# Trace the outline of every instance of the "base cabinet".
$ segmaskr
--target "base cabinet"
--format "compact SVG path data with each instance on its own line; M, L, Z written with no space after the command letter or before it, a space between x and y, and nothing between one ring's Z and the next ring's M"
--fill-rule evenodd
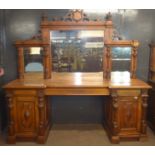
M10 90L6 91L6 94L8 102L9 126L8 124L8 143L14 143L17 141L35 141L41 144L45 143L47 137L51 126L50 115L51 112L47 96L44 95L44 91L39 89L29 90L21 90ZM107 102L104 106L104 120L105 128L110 139L112 143L118 143L122 140L138 140L142 138L147 138L146 131L147 126L146 121L147 95L147 90L141 89L111 89L111 95L107 97Z
M146 139L146 107L147 103L146 101L147 95L147 91L139 90L127 90L129 91L123 90L111 90L112 93L108 103L104 105L105 112L104 119L105 128L112 143L118 143L122 140L138 140L143 137L144 138L145 137Z
M49 109L49 105L48 101L46 97L44 97L43 91L37 90L15 90L13 91L7 91L8 106L9 110L8 113L9 113L8 140L7 138L8 143L14 143L17 141L15 140L24 141L36 141L39 143L44 143L46 139L48 131L49 131L50 123Z

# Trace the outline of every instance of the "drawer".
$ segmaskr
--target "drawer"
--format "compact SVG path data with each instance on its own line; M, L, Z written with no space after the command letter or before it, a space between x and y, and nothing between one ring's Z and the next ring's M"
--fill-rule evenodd
M141 94L141 90L117 90L118 97L119 96L139 96Z
M14 93L14 95L36 95L37 93L37 91L33 90L15 90Z

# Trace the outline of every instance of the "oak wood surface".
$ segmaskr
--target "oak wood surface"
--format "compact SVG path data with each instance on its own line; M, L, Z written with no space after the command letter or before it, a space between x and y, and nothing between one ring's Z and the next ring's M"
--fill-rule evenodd
M17 139L26 140L30 139L32 140L37 139L37 143L45 143L50 127L50 122L49 115L50 111L49 104L46 99L47 96L54 95L108 95L107 102L104 108L105 127L108 135L112 143L119 143L120 140L139 139L142 137L147 137L146 132L146 122L145 118L146 110L146 102L145 98L147 98L147 89L151 88L149 85L142 81L137 79L130 79L130 75L126 73L113 72L110 80L103 79L103 72L93 73L55 73L55 71L52 75L52 79L43 79L42 73L25 73L25 79L18 79L11 82L4 86L5 90L6 89L10 114L10 121L9 130L8 143L15 143ZM12 123L16 118L19 122L15 121L15 127ZM20 111L17 116L16 111ZM20 122L23 122L23 125L20 125ZM36 136L36 131L39 133ZM132 114L132 117L129 116Z
M130 139L138 139L147 137L146 127L147 128L146 118L147 96L147 90L151 88L148 84L136 78L135 74L136 70L137 48L139 44L137 40L115 41L112 40L113 32L113 26L110 12L104 21L90 21L82 11L76 10L69 13L62 21L57 20L49 21L45 15L42 19L40 27L42 33L29 40L23 40L16 41L16 46L18 50L18 65L19 78L7 84L3 87L6 91L6 97L7 101L9 118L8 131L8 143L14 143L18 140L34 140L40 143L45 143L51 124L49 99L48 96L53 95L107 95L106 100L106 104L104 104L104 114L103 112L105 126L108 135L112 143L119 143L121 139L129 140ZM52 71L52 60L50 38L50 30L104 30L104 40L105 46L103 58L103 72L86 73L76 72L75 73L71 72L68 73L64 72L58 73ZM115 46L118 47L123 47L128 46L132 47L130 72L111 72L111 48ZM43 61L44 69L43 73L39 72L34 72L24 73L23 47L43 47Z
M26 73L25 75L25 79L19 80L21 79L17 79L11 82L4 86L5 89L10 88L25 88L23 89L30 88L67 88L79 88L77 87L86 88L126 88L130 89L137 88L147 88L147 89L151 88L149 85L142 81L138 79L131 79L127 76L125 74L127 73L120 74L112 73L111 79L107 80L108 79L103 79L102 72L88 73L82 73L78 72L74 73L65 73L67 72L59 73L53 72L52 77L52 79L43 79L42 73L33 72L31 73Z

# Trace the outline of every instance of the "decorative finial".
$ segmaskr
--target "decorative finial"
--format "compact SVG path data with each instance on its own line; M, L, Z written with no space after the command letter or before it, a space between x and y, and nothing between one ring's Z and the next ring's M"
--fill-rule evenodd
M40 29L38 32L39 33L33 36L32 35L32 39L37 40L42 40L41 31Z
M108 12L106 15L105 19L108 21L112 21L112 16L111 12Z
M42 21L47 21L48 19L48 18L45 12L42 14Z

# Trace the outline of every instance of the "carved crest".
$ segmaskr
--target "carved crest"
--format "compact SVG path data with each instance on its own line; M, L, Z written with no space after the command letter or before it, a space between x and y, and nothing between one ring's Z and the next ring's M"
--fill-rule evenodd
M73 9L75 10L71 10L63 17L56 17L52 18L52 21L72 21L70 22L74 21L76 22L83 21L102 21L98 18L94 19L90 19L84 11L80 9ZM106 14L105 19L107 21L112 21L112 14L109 12L110 13ZM42 16L42 21L48 21L48 18L46 14L44 12Z
M72 20L79 21L83 19L83 11L79 10L76 10L71 13L72 16Z
M82 21L86 20L89 21L89 19L85 13L83 13L83 10L73 10L69 11L69 12L64 19L65 20L76 21L79 22L77 21Z

